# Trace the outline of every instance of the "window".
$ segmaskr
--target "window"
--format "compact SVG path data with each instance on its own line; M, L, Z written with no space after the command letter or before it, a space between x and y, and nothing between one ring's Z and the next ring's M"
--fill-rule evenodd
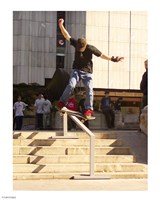
M64 55L57 55L56 58L56 68L64 68Z

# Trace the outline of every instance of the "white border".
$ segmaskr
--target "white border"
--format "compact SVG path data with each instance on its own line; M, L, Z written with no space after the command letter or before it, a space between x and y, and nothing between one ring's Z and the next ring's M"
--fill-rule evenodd
M12 11L17 10L69 10L128 10L149 11L149 106L149 159L149 188L147 192L102 192L105 194L105 198L117 199L121 198L126 199L134 198L135 199L152 199L150 198L158 199L160 187L160 160L159 135L160 133L158 123L159 125L160 117L155 114L159 114L159 104L160 100L159 95L159 85L160 75L159 71L160 65L159 61L160 53L160 43L159 39L160 35L159 21L160 17L159 6L158 1L136 0L130 1L132 0L98 0L97 2L84 0L74 1L76 0L68 1L62 0L58 2L45 0L46 1L29 0L25 1L19 0L18 1L14 0L5 0L1 6L0 19L0 54L1 58L0 73L1 97L0 98L1 112L0 155L1 160L0 169L0 186L1 190L0 197L5 196L15 196L19 199L38 199L44 199L46 196L46 192L25 192L16 192L12 191L12 165L9 164L12 162L12 48ZM65 192L58 197L73 199L72 198L77 198L77 194L68 196ZM100 197L100 194L93 192L94 197ZM83 194L81 191L78 196L84 198ZM54 199L54 196L50 191L47 195L51 194Z

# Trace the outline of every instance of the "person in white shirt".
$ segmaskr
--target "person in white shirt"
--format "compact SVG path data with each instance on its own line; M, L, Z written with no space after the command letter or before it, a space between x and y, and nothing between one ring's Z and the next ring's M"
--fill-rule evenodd
M50 101L47 96L48 95L44 95L43 111L43 125L44 127L42 128L46 129L50 129L51 127L51 113L52 105Z
M42 94L40 94L42 93L38 94L36 101L35 99L35 104L34 104L36 111L36 127L35 128L39 130L42 130L43 128L43 107L44 99L42 98Z
M23 113L25 109L26 105L27 106L29 105L27 104L22 101L21 100L21 96L18 96L17 100L18 101L14 103L14 108L13 106L15 117L16 126L15 130L21 130L22 128L24 113Z

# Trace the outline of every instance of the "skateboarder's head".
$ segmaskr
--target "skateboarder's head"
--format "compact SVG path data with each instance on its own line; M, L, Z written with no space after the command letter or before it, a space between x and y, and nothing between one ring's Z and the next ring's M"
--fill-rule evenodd
M77 48L76 46L77 51L83 52L85 49L87 45L86 39L84 38L79 38L77 41Z
M145 69L148 69L148 59L144 61Z

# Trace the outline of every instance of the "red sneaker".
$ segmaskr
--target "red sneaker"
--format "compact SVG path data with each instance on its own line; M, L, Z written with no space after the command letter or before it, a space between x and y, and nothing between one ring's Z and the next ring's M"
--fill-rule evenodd
M62 101L58 101L58 106L60 109L64 107L65 105Z
M94 120L95 118L96 117L92 116L94 113L94 111L92 110L86 110L84 114L87 119L90 120Z

